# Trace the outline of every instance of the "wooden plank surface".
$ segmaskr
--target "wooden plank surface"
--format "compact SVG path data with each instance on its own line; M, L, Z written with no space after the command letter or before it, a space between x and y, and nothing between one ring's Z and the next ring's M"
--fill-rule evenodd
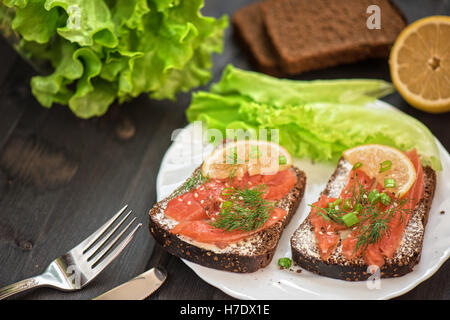
M169 273L169 279L151 299L231 299L226 294L204 282L180 260L167 254L158 246L154 247L154 242L147 230L147 213L155 201L155 182L161 160L169 145L171 132L186 125L184 111L189 104L190 94L181 94L176 101L153 101L144 96L120 106L115 104L103 118L84 120L75 118L67 108L59 106L48 109L42 108L31 95L29 81L34 72L1 38L0 41L0 146L0 287L41 272L49 262L75 245L97 228L127 202L144 227L116 261L88 287L79 292L63 293L49 289L40 289L16 296L21 299L90 299L157 264L165 265ZM390 80L386 60L372 60L366 62L303 74L297 79L366 77ZM450 149L450 114L440 115L425 114L408 106L397 93L383 99L425 123L448 150ZM436 274L399 299L450 299L450 264L448 260ZM252 68L245 53L235 40L231 26L226 33L224 54L214 56L214 80L218 79L224 66L229 63L248 69ZM403 0L396 1L411 22L423 16L438 14L450 14L449 1L422 1ZM225 13L231 16L236 9L252 1L237 0L229 1L207 0L203 13L218 17Z

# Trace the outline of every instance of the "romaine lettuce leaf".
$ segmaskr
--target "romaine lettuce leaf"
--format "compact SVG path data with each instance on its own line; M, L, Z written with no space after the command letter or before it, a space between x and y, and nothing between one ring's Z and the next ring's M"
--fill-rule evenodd
M222 76L221 81L211 87L211 92L222 94L236 92L249 97L256 101L282 107L288 104L298 104L318 102L334 102L358 105L362 105L374 99L394 92L393 85L382 80L370 79L352 79L322 80L304 81L284 79L280 79L256 72L240 70L229 65L225 69Z
M425 125L406 114L393 110L363 106L366 102L373 101L380 96L380 92L390 92L390 85L384 81L363 79L352 81L345 80L305 81L281 80L253 72L240 70L228 65L220 82L213 85L210 92L199 91L194 94L190 105L186 112L187 119L191 122L198 120L202 121L210 128L220 129L225 136L226 129L279 129L279 142L294 155L301 158L306 157L318 161L336 161L346 149L362 144L377 143L389 145L405 151L416 148L424 165L429 165L436 170L442 170L439 154L434 137ZM352 97L351 101L346 101L347 97Z

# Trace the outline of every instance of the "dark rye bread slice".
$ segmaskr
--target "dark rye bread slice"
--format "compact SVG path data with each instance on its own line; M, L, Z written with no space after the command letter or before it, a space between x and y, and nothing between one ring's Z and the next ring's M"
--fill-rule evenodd
M279 66L279 61L278 56L267 34L260 8L261 2L257 2L241 8L234 13L232 20L233 25L235 30L235 34L249 53L251 58L261 72L280 77L281 73Z
M365 265L362 257L349 261L341 252L342 246L340 242L337 248L327 261L323 261L320 256L315 235L308 216L294 233L291 239L291 243L292 255L294 263L311 272L333 278L351 281L358 281L367 280L371 274L367 272L368 265ZM399 247L391 259L386 259L385 264L381 267L380 272L381 278L389 278L402 276L412 271L414 266L419 262L424 235L424 231L434 194L436 183L436 175L433 169L429 167L424 167L424 173L425 193L423 198L419 203L413 213L406 227ZM349 173L352 167L350 163L341 158L335 171L331 177L326 187L322 193L331 197L338 197L341 191L347 183Z
M391 46L400 32L406 25L406 20L401 12L390 0L313 0L265 0L260 7L263 15L267 32L279 56L282 70L290 75L312 70L360 61L368 58L387 57ZM367 29L366 22L369 16L366 11L370 5L378 5L381 10L381 29Z
M149 228L151 233L157 242L170 253L177 256L207 267L222 270L240 273L246 273L253 272L268 265L272 259L281 234L284 228L289 222L296 211L303 197L306 183L306 178L305 173L296 168L292 168L299 179L293 188L283 199L278 202L277 206L286 210L287 214L283 220L275 224L271 227L261 231L243 240L231 244L224 248L220 248L210 244L205 244L199 243L185 237L170 232L176 222L163 214L167 203L179 193L179 190L184 190L184 185L173 192L170 196L159 202L150 210ZM202 168L198 168L194 171L193 175L199 174Z

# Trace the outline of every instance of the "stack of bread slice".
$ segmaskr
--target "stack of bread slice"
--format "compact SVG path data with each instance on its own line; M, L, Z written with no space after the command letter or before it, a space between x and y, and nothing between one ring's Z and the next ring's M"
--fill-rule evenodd
M314 0L267 0L251 4L238 10L233 17L233 23L236 33L250 53L259 70L265 73L278 76L298 74L307 71L360 61L370 58L383 58L388 56L390 48L401 31L407 25L406 20L400 10L390 0Z

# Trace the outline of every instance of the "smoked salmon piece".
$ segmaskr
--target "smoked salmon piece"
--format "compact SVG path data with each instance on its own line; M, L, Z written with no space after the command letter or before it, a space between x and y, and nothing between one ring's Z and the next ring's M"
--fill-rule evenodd
M187 193L182 195L175 198L168 202L165 212L166 215L178 221L191 221L204 219L208 218L205 210L200 204L197 200L192 193Z
M388 231L377 243L368 245L364 252L355 250L357 243L357 237L360 226L355 229L346 239L342 240L342 254L349 260L356 258L362 254L367 265L376 265L381 267L385 262L385 258L389 259L394 255L400 243L405 228L410 218L411 214L399 213L395 213L387 224ZM424 178L422 165L415 149L406 153L414 165L416 170L416 180L404 198L409 200L404 206L404 210L411 210L415 208L420 200L424 195ZM381 192L383 188L379 185L373 186L375 179L371 179L360 170L357 170L358 181L363 185L366 190L371 186ZM342 191L341 196L343 199L350 196L354 187L354 171L352 171L347 185ZM319 247L324 247L331 246L330 239L323 236L318 237ZM323 219L320 225L321 228L327 227L322 224L330 224ZM312 222L314 226L320 226L317 221ZM326 201L323 199L321 203L323 208ZM330 225L329 229L334 230L334 226ZM387 210L391 207L387 206L383 209ZM325 257L329 256L328 253Z
M240 240L271 226L282 219L286 215L285 211L279 208L275 208L264 225L258 229L250 232L245 232L237 230L233 231L228 231L214 227L212 223L219 212L223 203L226 199L227 188L256 188L261 185L262 198L267 200L274 201L282 199L285 195L289 193L297 182L297 176L293 171L288 169L279 172L273 175L259 175L249 176L247 172L242 178L235 178L209 181L169 201L165 211L165 215L179 222L171 231L171 233L183 235L200 242L217 244L221 246Z
M378 170L372 165L370 169L375 175L375 180L371 179L372 175L365 177L361 167L354 171L349 172L349 163L344 156L339 161L336 167L317 202L311 205L322 208L322 211L312 207L308 216L295 231L291 238L292 259L299 266L316 274L348 281L362 281L370 279L372 275L383 278L400 277L412 271L419 262L425 231L421 226L425 226L429 215L436 186L436 172L429 166L422 166L416 149L402 154L409 158L404 161L410 164L408 170L409 176L414 175L412 182L408 181L409 189L399 197L392 192L390 187L385 187L385 180L376 175L377 171L386 172L392 166L396 167L396 162L382 159ZM350 179L356 175L365 190L363 196L353 194L355 181ZM390 175L388 171L385 178L397 180L396 171ZM395 189L397 190L403 186L398 185ZM368 159L362 155L360 159ZM332 219L339 221L337 225ZM361 205L355 207L355 202ZM399 204L399 208L392 207ZM323 213L325 217L316 213ZM344 219L347 214L352 215ZM343 226L344 230L337 230ZM401 241L406 237L408 241ZM335 202L331 207L330 202Z
M250 176L246 170L230 176L209 174L205 168L206 161L192 173L182 186L167 197L154 205L149 214L149 230L156 242L171 254L206 267L237 273L251 273L269 265L273 259L278 242L286 226L297 211L304 195L307 179L305 173L292 165L291 157L284 152L285 158L274 159L287 164L280 165L278 174L269 176L257 175L258 170L255 166L249 171L256 174ZM264 157L265 150L261 148L255 153ZM217 177L227 177L222 180Z
M284 218L286 212L279 208L274 208L274 209L269 218L263 226L255 230L248 232L237 230L229 231L217 228L211 225L211 221L202 220L192 221L183 221L179 223L173 228L171 232L177 234L182 235L203 243L209 243L218 245L220 247L226 246L227 244L241 240L247 237L271 226Z
M264 199L271 200L279 200L283 198L294 186L297 182L297 178L292 170L285 170L273 175L266 175L262 176L263 183L267 186L267 190L263 197Z

